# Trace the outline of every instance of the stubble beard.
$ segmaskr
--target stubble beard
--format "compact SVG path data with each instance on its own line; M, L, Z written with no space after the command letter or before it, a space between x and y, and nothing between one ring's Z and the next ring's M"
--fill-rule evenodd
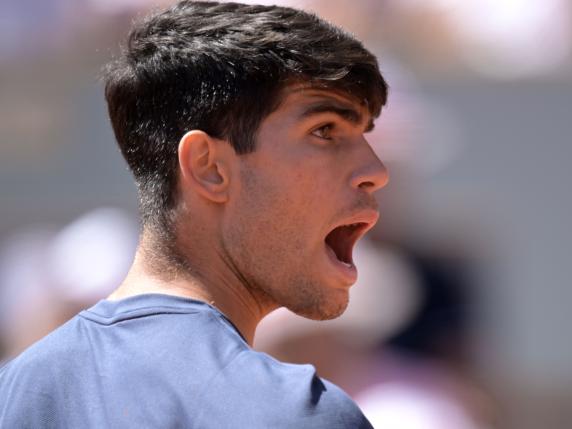
M245 191L240 203L242 206L227 232L223 245L245 287L263 302L273 308L284 307L298 315L313 320L331 320L341 315L347 307L349 299L348 290L332 289L310 275L315 271L304 255L304 249L307 249L307 241L299 225L293 224L288 214L279 209L284 206L284 196L267 187L269 183L258 179L256 174L249 170L242 170L242 181ZM262 238L275 237L262 247L256 232L261 230L266 231ZM267 196L277 194L282 201L276 202Z
M244 281L244 286L248 288L253 295L257 296L268 305L275 308L284 307L298 315L313 320L329 320L339 317L347 307L349 299L347 290L331 290L325 285L311 278L301 269L295 273L287 272L283 267L300 267L301 264L294 260L288 263L277 255L272 261L259 261L257 266L256 259L253 255L246 255L244 260L242 273Z
M313 320L330 320L338 317L346 310L348 303L348 298L346 293L341 300L337 295L338 291L331 291L322 285L303 278L289 280L285 287L290 291L289 297L284 298L283 306L298 315Z
M248 228L235 227L223 242L222 246L229 260L234 268L235 274L244 287L265 307L270 308L284 307L296 314L312 320L329 320L340 316L345 310L348 304L348 290L334 289L312 277L313 268L310 263L305 261L303 256L297 257L292 256L293 251L285 248L280 251L276 249L261 248L259 244L250 239L252 235ZM258 224L253 222L254 228Z

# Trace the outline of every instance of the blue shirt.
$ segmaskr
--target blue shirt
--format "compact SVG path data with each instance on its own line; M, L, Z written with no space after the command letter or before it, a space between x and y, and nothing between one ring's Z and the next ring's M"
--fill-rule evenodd
M116 301L102 300L90 309L83 311L0 369L0 428L236 428L243 429L280 428L372 428L355 404L343 391L331 383L318 377L313 366L282 363L265 354L252 350L229 320L216 309L205 303L184 298L157 294L147 294Z

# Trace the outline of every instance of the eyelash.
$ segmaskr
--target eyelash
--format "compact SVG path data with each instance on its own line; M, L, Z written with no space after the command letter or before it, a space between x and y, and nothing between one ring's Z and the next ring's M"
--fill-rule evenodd
M312 133L314 136L324 140L332 140L331 134L335 127L335 125L331 123L328 123L314 130ZM328 136L326 137L316 134L321 131L324 131L327 130L326 133Z

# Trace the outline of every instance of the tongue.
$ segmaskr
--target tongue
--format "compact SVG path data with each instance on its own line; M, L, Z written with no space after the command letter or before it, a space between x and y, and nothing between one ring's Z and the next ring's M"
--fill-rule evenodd
M352 265L351 254L351 249L349 243L349 234L351 231L351 227L342 226L337 228L336 228L328 234L325 240L326 244L330 247L336 256L336 258L342 262L347 265Z

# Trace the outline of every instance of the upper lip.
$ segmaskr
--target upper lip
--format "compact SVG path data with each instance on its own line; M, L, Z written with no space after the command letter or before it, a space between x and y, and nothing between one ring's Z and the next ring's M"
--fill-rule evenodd
M375 209L365 209L358 212L348 217L343 219L343 221L334 225L329 231L330 232L336 228L349 225L356 224L365 224L359 228L361 233L360 238L370 229L374 226L377 221L379 217L379 211Z

